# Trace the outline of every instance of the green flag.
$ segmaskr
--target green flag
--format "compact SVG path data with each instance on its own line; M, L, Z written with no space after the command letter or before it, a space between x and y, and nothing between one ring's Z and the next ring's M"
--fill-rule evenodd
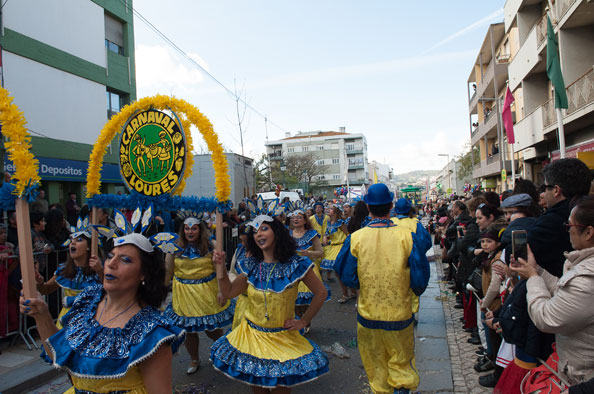
M555 108L568 108L568 101L559 59L557 38L554 31L550 18L547 15L547 58L546 69L548 77L554 86L555 98Z

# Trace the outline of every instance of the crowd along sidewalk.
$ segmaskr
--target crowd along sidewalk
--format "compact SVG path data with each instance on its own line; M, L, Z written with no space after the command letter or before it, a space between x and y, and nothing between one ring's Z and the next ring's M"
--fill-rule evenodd
M447 340L449 348L451 367L455 393L485 394L492 393L492 389L483 387L478 382L479 376L493 372L479 373L474 370L474 365L477 359L476 350L478 350L478 346L468 343L470 334L463 331L463 326L460 320L463 316L463 310L454 308L456 301L456 294L448 289L448 282L438 281L445 319L445 324L447 332ZM440 278L444 275L443 266L439 257L442 249L436 246L435 249L437 273Z

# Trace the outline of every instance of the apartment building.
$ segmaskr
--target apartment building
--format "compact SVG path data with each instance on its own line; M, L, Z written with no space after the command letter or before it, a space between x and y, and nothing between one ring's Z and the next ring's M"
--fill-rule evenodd
M319 181L323 181L320 190L330 196L337 186L347 186L347 181L350 187L361 187L367 183L369 178L367 143L364 135L347 133L343 126L337 131L321 131L299 132L295 135L287 133L284 139L266 142L267 153L273 166L281 163L283 159L291 155L303 155L312 152L315 156L318 164L324 166L325 171L317 177Z
M469 122L471 143L471 147L479 151L479 160L473 163L472 177L482 184L483 188L501 191L509 187L509 183L502 181L501 173L504 168L511 176L511 151L508 145L501 117L503 102L507 85L509 64L518 48L517 28L511 28L506 31L504 23L490 24L468 79Z
M136 99L136 91L132 0L62 0L58 2L37 0L4 1L0 15L0 61L3 87L8 90L25 116L32 139L33 152L39 160L42 186L50 203L66 201L68 191L74 191L79 197L84 195L89 154L107 120L124 105ZM105 192L111 193L123 188L119 173L117 153L120 141L113 141L105 156L102 177ZM4 157L4 170L11 172L12 164Z
M533 0L508 0L504 5L505 32L517 29L518 35L518 51L508 65L509 83L515 99L515 104L512 108L515 115L515 141L514 148L523 162L519 170L520 175L542 185L542 167L552 160L560 158L557 129L557 120L554 107L553 88L546 74L547 16L548 11L558 39L560 61L570 108L561 110L565 129L566 157L577 157L586 161L587 152L594 150L594 2L586 0L557 0L553 2ZM590 168L594 168L594 163L589 162Z

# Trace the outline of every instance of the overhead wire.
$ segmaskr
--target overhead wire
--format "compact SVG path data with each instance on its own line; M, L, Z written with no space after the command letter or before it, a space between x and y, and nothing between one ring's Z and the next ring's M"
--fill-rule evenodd
M137 17L155 33L160 37L178 53L210 78L218 85L226 91L235 100L237 100L263 119L267 122L286 133L285 129L272 121L265 115L248 103L229 88L190 56L155 26L137 10L132 6L127 4L124 0L120 0L125 6L132 10L133 14Z

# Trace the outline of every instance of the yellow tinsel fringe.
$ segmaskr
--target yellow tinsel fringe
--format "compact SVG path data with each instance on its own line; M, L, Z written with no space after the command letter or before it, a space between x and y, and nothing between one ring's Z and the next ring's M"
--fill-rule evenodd
M158 95L151 97L144 98L122 108L120 112L111 118L104 127L90 155L87 177L87 199L100 192L100 176L104 154L109 144L117 134L121 132L123 126L129 117L137 111L147 110L151 108L162 110L171 110L179 116L184 130L187 146L186 167L182 178L174 194L180 195L185 187L186 179L191 175L194 161L193 154L193 146L190 128L192 124L196 126L202 135L212 155L213 166L215 173L216 198L222 202L229 200L231 189L230 177L227 171L228 165L221 145L210 121L194 106L184 100L162 95Z
M15 169L15 173L11 176L17 180L16 187L14 193L21 198L27 188L39 183L41 179L38 172L38 161L30 151L31 147L31 138L26 129L26 121L23 114L16 105L12 103L13 99L5 88L0 87L0 122L2 125L2 134L8 138L5 144L9 159L13 162Z

